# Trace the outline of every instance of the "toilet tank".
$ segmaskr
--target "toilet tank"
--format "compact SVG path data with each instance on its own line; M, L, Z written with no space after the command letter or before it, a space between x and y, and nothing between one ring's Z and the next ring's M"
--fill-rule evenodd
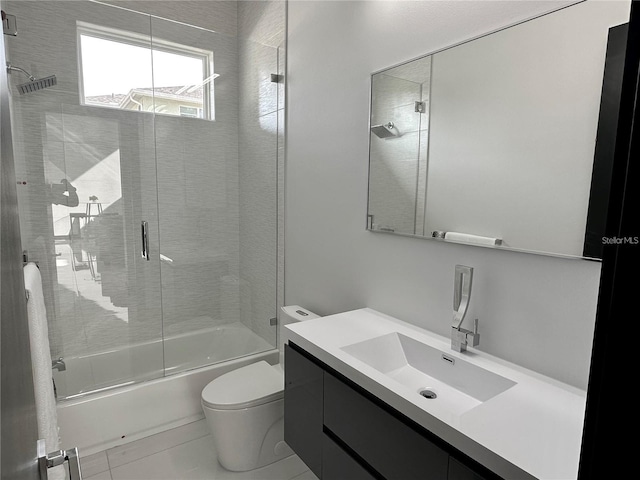
M280 318L279 326L280 330L279 339L280 365L284 368L284 345L288 340L287 332L283 327L284 325L312 319L319 318L320 316L298 305L292 305L290 306L285 306L281 307L282 312Z

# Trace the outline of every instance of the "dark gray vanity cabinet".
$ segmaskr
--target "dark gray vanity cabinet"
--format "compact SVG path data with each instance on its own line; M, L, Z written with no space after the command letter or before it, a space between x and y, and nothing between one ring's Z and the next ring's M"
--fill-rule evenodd
M324 427L347 445L365 462L384 478L419 479L447 479L448 454L422 435L397 419L391 414L331 374L325 372L324 381Z
M342 376L297 346L291 344L285 346L285 381L284 406L285 441L321 480L367 480L382 479L397 480L491 480L499 478L489 472L478 473L478 465L470 466L460 459L464 457L452 447Z
M330 437L326 433L323 434L322 449L322 469L321 476L322 480L377 480L375 476L365 468L355 459Z
M324 370L318 365L289 346L285 344L285 378L284 409L286 413L284 419L284 434L286 442L306 464L315 475L321 478L323 413L323 380Z
M484 480L484 478L474 471L461 463L454 458L450 456L449 464L447 480Z

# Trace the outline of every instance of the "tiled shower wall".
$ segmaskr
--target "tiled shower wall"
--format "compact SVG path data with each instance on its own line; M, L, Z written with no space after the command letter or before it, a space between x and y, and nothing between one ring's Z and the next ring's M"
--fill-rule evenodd
M240 320L275 346L275 329L268 320L276 315L276 303L282 304L282 269L279 265L282 232L278 225L278 194L282 195L283 127L283 85L271 82L270 73L284 73L285 2L157 1L123 1L109 3L211 30L205 31L152 18L153 35L178 41L214 42L215 71L222 74L216 81L216 122L165 116L142 116L137 125L130 125L114 111L96 121L78 101L75 19L100 24L109 8L100 5L99 15L89 2L37 2L6 2L6 8L19 19L20 34L7 47L13 63L34 71L37 77L56 73L59 86L36 97L14 97L14 121L18 125L15 144L18 176L28 182L19 191L24 244L33 259L38 259L46 282L56 284L56 260L51 241L50 206L41 189L48 181L45 158L58 147L64 157L59 163L67 168L74 162L69 152L96 149L107 152L120 148L121 169L122 189L141 185L133 203L116 207L130 212L144 204L144 215L159 225L152 233L152 249L172 260L130 269L126 294L141 298L136 309L129 307L129 323L119 321L117 308L92 323L87 306L78 304L78 298L47 287L51 344L54 355L79 355L146 341L213 325ZM119 123L119 146L110 145L105 132L113 118ZM126 30L131 13L117 9L111 24ZM132 224L125 243L136 244L140 233ZM68 133L54 137L60 124ZM68 134L74 119L80 127ZM136 257L128 252L122 260ZM135 156L136 164L125 161Z

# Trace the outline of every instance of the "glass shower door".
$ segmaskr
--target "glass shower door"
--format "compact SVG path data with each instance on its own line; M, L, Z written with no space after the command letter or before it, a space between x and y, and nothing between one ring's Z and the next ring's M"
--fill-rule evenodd
M15 144L22 236L29 258L39 262L44 281L52 356L65 362L54 374L60 400L270 350L276 347L277 286L283 281L278 266L278 194L282 195L282 130L284 111L282 76L284 63L277 47L284 41L284 9L275 25L256 26L253 22L270 3L244 2L238 6L238 35L223 34L91 1L24 1L5 2L25 28L18 37L8 39L8 57L14 65L30 68L38 76L56 75L57 85L25 95L17 95L18 85L26 80L12 75ZM60 28L49 29L51 17L60 21Z
M152 17L152 39L154 47L154 91L156 103L156 150L157 160L165 372L169 374L273 349L276 341L275 330L269 320L275 316L276 216L275 162L277 146L274 112L272 130L253 137L253 151L261 156L244 160L241 136L243 113L239 99L242 90L251 89L275 98L277 85L270 83L268 71L264 91L255 77L243 76L239 64L239 41L237 37ZM251 208L250 198L242 193L251 189L255 195L264 194L256 203L270 203L271 215L261 217L256 210L250 218L242 213ZM269 174L259 173L252 186L247 185L242 171L251 163L267 162L262 166ZM243 230L247 221L258 222L259 237L248 235ZM260 277L251 276L243 267L249 259L255 270L260 270ZM268 254L248 256L248 243Z
M163 376L162 325L153 113L140 111L128 100L134 90L152 86L150 23L148 16L89 2L9 2L22 24L33 30L32 35L18 35L9 46L8 53L15 65L35 65L39 72L57 75L57 85L28 95L12 95L14 118L16 123L17 165L20 181L19 201L24 245L30 259L38 262L42 271L53 359L61 356L65 367L53 372L59 400ZM48 18L68 18L66 29L48 29ZM135 58L135 66L127 63L126 58ZM143 224L148 245L143 243ZM13 85L23 81L13 77Z

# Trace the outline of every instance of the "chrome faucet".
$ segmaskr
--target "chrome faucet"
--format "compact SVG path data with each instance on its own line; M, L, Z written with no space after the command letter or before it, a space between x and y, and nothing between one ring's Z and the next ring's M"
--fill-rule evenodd
M473 268L461 265L456 265L455 269L454 284L454 289L453 318L451 334L451 348L458 352L466 351L468 343L473 347L479 345L478 319L475 319L473 331L468 330L461 327L465 317L470 301L473 272Z

